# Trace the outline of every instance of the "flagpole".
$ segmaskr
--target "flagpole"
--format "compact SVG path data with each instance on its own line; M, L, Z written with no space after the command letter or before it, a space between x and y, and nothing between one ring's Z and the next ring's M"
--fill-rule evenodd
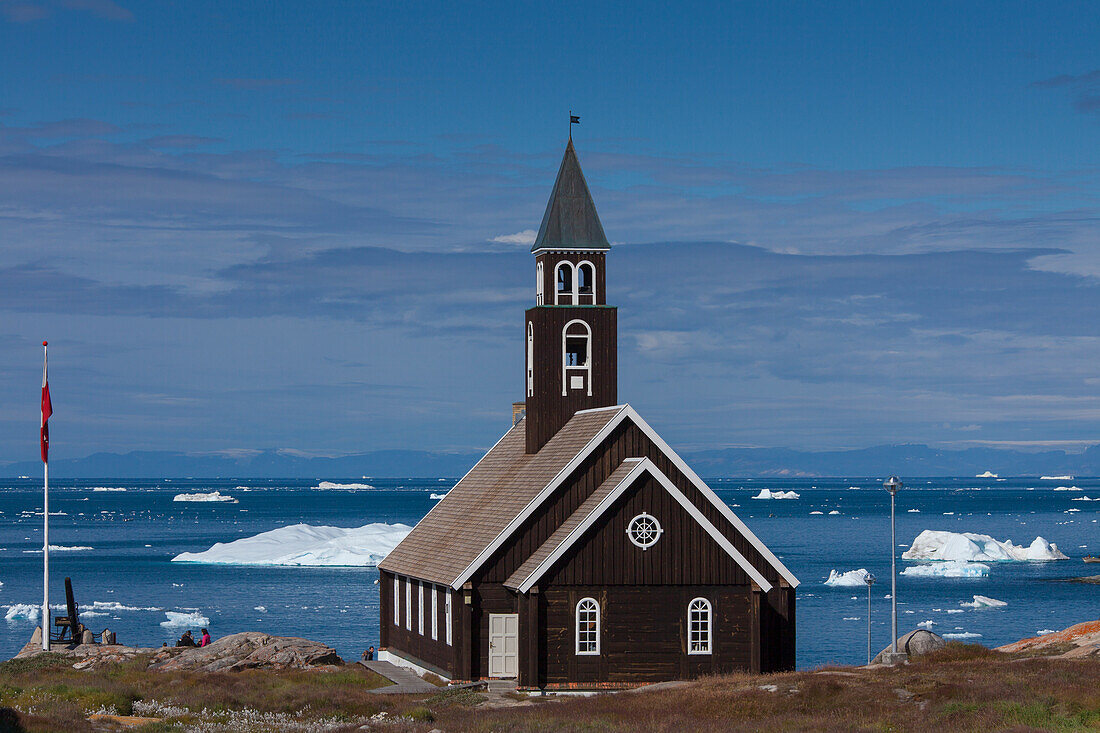
M48 524L49 512L48 489L48 454L43 453L44 471L44 512L43 555L43 583L42 630L42 649L49 652L50 638L49 583L49 531ZM43 387L45 390L47 383L47 342L43 341L43 348L44 361L43 366ZM45 427L45 423L48 418L43 414L42 427Z

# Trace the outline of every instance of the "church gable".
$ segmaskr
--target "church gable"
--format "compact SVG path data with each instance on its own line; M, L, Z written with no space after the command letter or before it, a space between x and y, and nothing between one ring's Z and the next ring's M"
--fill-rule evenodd
M752 581L767 591L771 585L657 468L649 459L627 459L504 584L523 593L538 583L577 585L747 585Z
M491 556L470 575L482 582L506 582L629 458L648 458L655 466L726 539L764 579L760 587L769 587L783 582L794 587L799 582L733 512L686 464L628 404L608 409L582 412L577 415L613 412L615 417L602 431L600 441L589 444L584 454L574 461L575 470L561 481L548 487L517 516Z

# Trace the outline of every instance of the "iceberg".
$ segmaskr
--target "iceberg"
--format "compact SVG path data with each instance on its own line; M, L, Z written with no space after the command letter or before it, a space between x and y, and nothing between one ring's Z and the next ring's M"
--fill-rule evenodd
M763 487L759 493L751 498L754 499L796 499L801 498L799 494L793 491L772 491Z
M50 545L49 548L51 552L71 552L90 551L95 548L88 546L70 546ZM42 549L34 549L32 550L24 550L23 553L28 554L38 554L42 553Z
M1091 498L1086 495L1082 495L1084 496L1072 498L1071 501L1100 501L1100 498Z
M1048 476L1044 475L1039 478L1043 480L1072 481L1075 477L1071 475L1066 475Z
M197 612L186 613L169 611L165 611L168 620L159 623L163 628L204 627L210 624L209 618L206 617Z
M208 493L188 493L178 494L174 496L173 501L178 502L226 502L237 503L237 499L229 495L224 495L216 490L214 492Z
M839 515L842 513L838 510L833 510L828 513L830 515Z
M376 488L372 485L363 483L338 483L326 481L322 481L318 485L312 488L322 490L370 490Z
M945 633L941 635L945 639L964 639L979 638L983 635L970 632L957 632L955 633Z
M431 493L429 498L432 500L441 500L446 497L446 493L441 494L439 493Z
M207 550L200 552L184 552L172 558L172 562L184 562L237 565L365 567L376 566L413 528L403 524L374 523L352 528L295 524L226 543L217 543Z
M824 581L824 585L834 587L863 587L868 573L867 569L860 569L839 573L834 569L830 570L829 577Z
M1053 491L1082 491L1082 489L1076 486L1058 486L1053 489Z
M1001 608L1006 607L1009 603L980 595L973 595L973 601L969 602L960 602L960 606L978 609L981 608Z
M93 487L92 490L94 492L126 492L128 488L122 487Z
M899 574L912 577L930 577L965 578L984 577L988 575L990 569L988 565L977 563L961 561L947 561L941 563L914 565L906 568Z
M1009 540L1002 542L983 534L928 530L924 530L917 537L910 548L902 554L904 560L931 560L979 562L1014 561L1040 561L1069 559L1066 555L1057 549L1057 545L1047 542L1043 537L1036 537L1029 547L1016 546Z
M30 604L15 604L9 607L5 615L5 620L9 622L22 621L29 621L33 623L37 623L40 610L39 606Z
M976 475L976 478L999 478L998 474L996 474L988 470L980 474Z

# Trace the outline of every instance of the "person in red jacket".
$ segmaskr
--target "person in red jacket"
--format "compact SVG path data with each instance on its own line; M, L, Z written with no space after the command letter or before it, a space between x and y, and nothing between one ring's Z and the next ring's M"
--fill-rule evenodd
M202 634L199 646L204 647L211 643L211 638L207 628L201 629Z

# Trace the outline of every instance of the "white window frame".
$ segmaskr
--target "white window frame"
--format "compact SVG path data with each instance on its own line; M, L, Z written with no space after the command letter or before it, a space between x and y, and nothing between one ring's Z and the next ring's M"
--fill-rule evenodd
M545 298L544 291L544 265L541 261L536 264L536 275L537 279L536 286L536 305L544 305Z
M712 655L713 639L713 609L709 600L701 597L696 597L687 605L687 620L688 624L687 635L687 654L692 655ZM696 631L695 626L695 616L698 612L701 616L700 622L705 624L705 631Z
M593 335L591 326L582 319L574 319L565 324L562 331L562 396L567 396L570 390L569 379L572 373L584 373L587 389L587 395L592 396ZM576 324L580 324L585 329L586 347L585 362L584 366L571 366L566 364L566 351L570 328ZM573 338L581 338L577 334Z
M431 584L429 591L431 595L431 638L438 641L438 597L439 587Z
M527 325L527 363L526 368L527 396L532 398L534 385L533 371L534 351L533 334L534 336L533 323L529 321Z
M400 625L400 576L395 575L393 579L393 587L392 585L393 599L394 625L395 627Z
M422 637L424 634L424 585L423 581L418 581L418 632Z
M445 592L445 626L446 644L451 647L452 643L452 591L448 588Z
M643 512L630 520L626 530L629 540L635 545L644 551L656 544L663 533L663 529L657 518L645 512ZM655 536L647 543L636 537L635 532L635 524L642 520L648 520L655 529Z
M596 656L600 655L601 619L601 610L598 601L591 597L586 597L577 602L575 609L575 654L579 656ZM585 642L586 648L582 650L582 622L581 618L582 606L585 606L584 612L594 614L594 648L587 648L588 640ZM586 619L586 623L590 622Z
M582 268L587 265L590 269L591 279L591 291L592 303L594 306L597 302L596 267L591 261L584 260L576 265L575 270L574 288L575 296L574 302L580 305L580 296L579 275Z
M577 288L576 269L572 262L565 260L558 262L555 268L554 287L556 305L577 305ZM558 290L559 272L565 267L569 268L571 289L567 291L562 291Z
M405 595L406 611L405 615L406 619L406 629L410 632L412 629L412 583L411 578L405 578Z

